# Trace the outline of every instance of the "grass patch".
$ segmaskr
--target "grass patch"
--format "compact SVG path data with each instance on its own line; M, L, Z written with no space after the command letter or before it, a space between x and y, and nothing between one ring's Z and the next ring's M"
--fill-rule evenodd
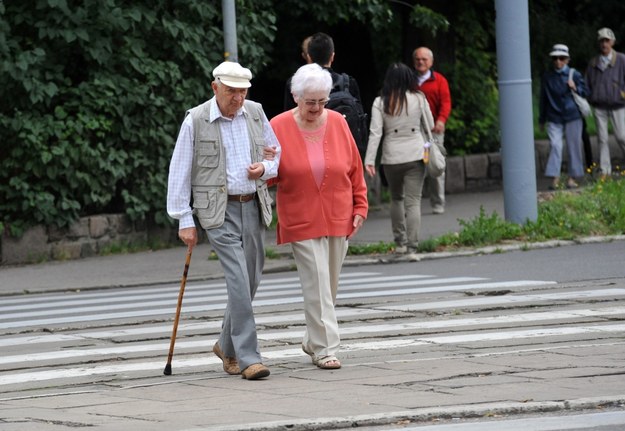
M348 245L348 255L357 255L380 254L385 254L394 251L395 247L394 243L379 242L375 244L368 244Z
M459 220L461 231L448 233L436 238L431 238L420 242L418 250L421 254L453 249L501 244L507 242L523 242L523 249L528 251L530 243L556 239L571 240L582 237L625 234L625 172L621 172L620 178L599 180L582 189L574 191L561 191L550 194L538 205L538 213L536 221L526 223L522 225L506 221L496 212L488 215L481 206L479 215L469 220ZM382 242L369 247L356 245L350 254L364 254L365 250L375 253L392 252L395 244Z

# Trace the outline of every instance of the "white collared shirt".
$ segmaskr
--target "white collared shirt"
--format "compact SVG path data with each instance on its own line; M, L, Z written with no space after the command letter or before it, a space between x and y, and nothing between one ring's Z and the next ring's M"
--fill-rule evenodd
M425 74L421 75L418 75L418 83L420 87L426 80L428 80L432 75L432 74L431 70L428 70Z

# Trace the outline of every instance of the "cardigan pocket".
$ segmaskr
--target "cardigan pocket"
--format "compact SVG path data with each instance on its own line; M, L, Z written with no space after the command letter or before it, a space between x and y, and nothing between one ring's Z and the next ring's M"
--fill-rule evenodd
M331 216L333 220L342 220L351 219L353 212L353 196L351 187L334 187L332 190L332 201Z

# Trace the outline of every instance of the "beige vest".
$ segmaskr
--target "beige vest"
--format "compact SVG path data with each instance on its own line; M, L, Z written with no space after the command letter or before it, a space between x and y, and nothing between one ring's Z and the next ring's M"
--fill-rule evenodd
M227 198L225 151L222 143L220 129L218 121L210 122L210 106L212 99L186 112L193 118L194 138L194 152L191 179L194 211L203 229L211 229L221 226L224 222ZM245 109L244 114L250 139L251 156L252 162L259 162L263 160L263 150L265 143L263 132L263 113L261 105L246 99L244 103ZM257 194L261 209L262 219L265 225L269 226L272 220L272 201L265 180L256 180Z

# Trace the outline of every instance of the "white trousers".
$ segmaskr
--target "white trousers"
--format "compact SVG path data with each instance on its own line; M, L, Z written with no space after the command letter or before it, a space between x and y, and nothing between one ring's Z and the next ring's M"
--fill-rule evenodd
M427 181L431 207L445 207L445 171L443 174L436 178L428 177ZM437 142L440 148L444 149L444 133L440 134L433 133L433 136Z
M602 174L610 175L612 170L611 163L611 158L608 140L608 120L612 121L613 130L616 140L622 151L625 155L625 108L614 110L601 109L595 107L594 111L596 123L599 152L599 161Z
M340 347L340 338L335 309L335 305L340 273L347 252L348 242L345 237L324 237L295 242L291 244L303 292L306 327L302 345L305 350L314 354L317 358L336 355Z

